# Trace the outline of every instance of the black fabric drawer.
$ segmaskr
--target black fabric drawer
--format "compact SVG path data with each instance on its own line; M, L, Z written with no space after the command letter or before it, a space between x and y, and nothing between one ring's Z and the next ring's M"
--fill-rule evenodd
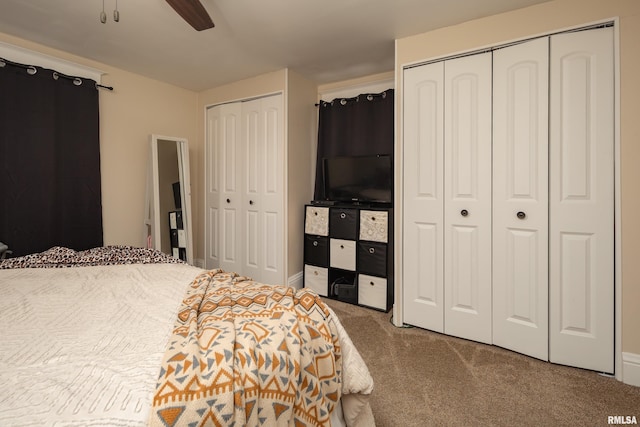
M328 238L323 236L305 235L304 254L304 263L322 267L328 266L329 253L328 246Z
M357 268L359 272L376 276L386 277L387 273L387 245L383 243L363 241L359 241L357 248Z
M347 208L334 208L336 207L330 209L329 226L329 235L334 238L352 240L356 240L357 236L359 217L359 212L357 209Z

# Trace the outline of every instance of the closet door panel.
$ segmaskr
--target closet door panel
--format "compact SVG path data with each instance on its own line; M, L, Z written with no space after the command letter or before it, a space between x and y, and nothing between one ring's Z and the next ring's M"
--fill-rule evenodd
M245 250L245 255L241 272L246 275L258 280L261 266L259 244L260 246L261 215L259 208L261 196L260 181L260 159L262 152L260 139L262 130L260 125L261 113L260 109L261 105L259 99L242 103L242 139L244 148L242 161L243 181L243 194L242 207L244 238L243 246Z
M491 124L491 53L486 53L445 61L444 158L444 219L444 261L445 333L482 342L491 343Z
M207 128L205 168L206 191L205 198L205 241L204 245L205 251L205 268L211 269L219 265L219 226L220 199L219 174L217 161L219 151L221 131L221 119L220 108L214 108L207 110Z
M242 106L244 154L243 204L242 209L245 219L244 228L246 232L244 243L246 255L241 273L264 283L282 283L285 279L283 269L284 262L283 223L283 189L284 183L282 171L284 167L282 109L281 95L277 95L243 102Z
M242 204L241 173L237 165L238 159L242 158L241 129L241 109L239 105L228 104L220 107L220 131L218 156L224 160L215 162L219 168L220 190L220 202L221 208L219 228L209 229L212 233L218 233L221 241L219 246L220 252L219 267L229 271L239 271L242 267L241 263L244 256L242 252L243 230L243 219L240 213Z
M551 36L550 170L550 361L605 372L614 372L614 88L613 27Z
M403 107L404 111L403 136L404 145L403 232L403 322L440 332L444 332L444 295L443 291L444 273L443 243L444 213L443 185L444 138L443 127L444 63L440 62L404 70Z
M548 361L548 128L548 37L531 41L494 51L493 86L494 93L493 112L493 344Z
M259 175L260 197L259 201L254 201L260 214L259 256L261 268L260 281L267 283L285 283L287 278L284 269L284 257L286 253L286 243L284 225L284 161L285 157L284 148L284 125L282 95L275 95L260 99L260 127ZM251 199L247 207L252 209Z

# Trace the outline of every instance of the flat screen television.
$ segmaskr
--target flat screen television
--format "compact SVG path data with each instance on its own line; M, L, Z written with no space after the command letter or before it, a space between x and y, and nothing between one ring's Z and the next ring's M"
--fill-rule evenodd
M391 157L387 155L373 155L371 156L356 156L323 158L323 170L325 197L327 201L366 203L392 203L393 178Z

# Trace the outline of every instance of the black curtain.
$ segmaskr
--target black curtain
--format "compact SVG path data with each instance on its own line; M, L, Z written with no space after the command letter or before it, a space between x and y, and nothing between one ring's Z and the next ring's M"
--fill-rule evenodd
M0 240L8 245L14 257L42 251L54 246L64 246L79 250L103 245L99 137L99 107L96 83L92 80L69 77L44 68L21 65L0 60Z
M362 94L352 98L337 98L330 102L322 101L318 104L319 111L317 157L314 200L324 200L323 159L327 158L345 156L359 156L383 154L393 156L394 126L394 89L389 89L381 93L375 94Z

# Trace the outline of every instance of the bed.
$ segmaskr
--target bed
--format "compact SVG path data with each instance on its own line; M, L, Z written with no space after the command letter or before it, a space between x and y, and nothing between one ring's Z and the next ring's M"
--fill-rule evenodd
M41 253L0 261L0 385L0 426L148 426L211 425L332 425L363 426L375 425L368 399L374 385L367 368L334 312L313 292L282 286L261 284L231 272L198 269L154 250L119 246L112 246L77 252L60 246Z

